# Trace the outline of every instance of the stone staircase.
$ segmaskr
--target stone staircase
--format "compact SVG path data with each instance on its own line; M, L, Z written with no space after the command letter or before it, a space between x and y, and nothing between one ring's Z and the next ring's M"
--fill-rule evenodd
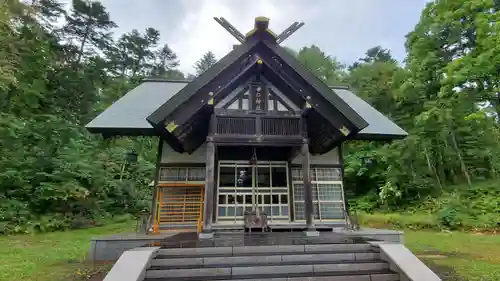
M366 242L358 241L321 244L249 246L196 247L180 248L163 248L159 249L146 270L144 280L151 281L192 280L237 280L310 281L319 280L342 281L395 281L400 280L398 274L390 270L388 263L382 260L378 249Z

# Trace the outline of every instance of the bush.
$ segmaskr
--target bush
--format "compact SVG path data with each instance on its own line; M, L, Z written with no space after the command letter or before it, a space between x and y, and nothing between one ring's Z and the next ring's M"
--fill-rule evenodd
M411 214L383 213L378 213L372 214L360 213L360 223L369 227L382 228L406 229L421 230L425 229L428 230L440 230L439 224L435 216L428 214Z
M444 194L437 198L429 197L419 202L405 206L401 206L400 212L396 212L384 213L388 209L380 208L369 208L376 205L373 202L373 197L367 196L358 199L352 204L350 204L351 208L362 211L360 220L362 224L375 227L382 227L414 229L453 230L478 231L487 231L491 230L495 231L500 228L500 186L497 182L491 181L478 183L471 187L462 185L447 187Z

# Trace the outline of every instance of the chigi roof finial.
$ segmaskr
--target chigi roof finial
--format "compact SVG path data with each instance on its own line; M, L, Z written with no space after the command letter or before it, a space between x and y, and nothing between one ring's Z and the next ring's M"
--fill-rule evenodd
M254 28L244 35L230 23L222 17L214 17L215 20L234 37L241 43L243 43L248 40L260 34L264 34L268 37L273 39L279 44L283 42L305 24L302 22L295 22L292 24L278 35L275 34L269 27L270 18L263 16L255 17Z

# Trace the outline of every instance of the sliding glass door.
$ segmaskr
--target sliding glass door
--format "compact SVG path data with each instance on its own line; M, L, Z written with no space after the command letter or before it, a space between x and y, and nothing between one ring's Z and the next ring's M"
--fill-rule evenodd
M289 221L289 205L288 170L286 162L259 162L253 166L246 161L220 161L218 167L219 171L218 182L218 189L217 221L221 223L242 223L245 211L251 211L257 208L266 213L269 221Z

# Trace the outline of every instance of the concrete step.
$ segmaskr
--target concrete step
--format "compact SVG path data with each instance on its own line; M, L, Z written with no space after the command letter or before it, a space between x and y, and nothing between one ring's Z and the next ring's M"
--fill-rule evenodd
M159 226L160 229L180 229L184 228L194 230L196 230L197 226L197 224L195 223L189 223L179 224L177 223L175 224L161 223Z
M305 277L274 278L260 279L233 279L233 281L398 281L400 280L398 275L393 273L374 272L371 274L362 274L358 275L354 274L349 275L327 276Z
M157 259L168 258L208 257L248 256L284 255L303 254L316 254L351 253L355 253L374 252L375 250L371 245L363 243L358 243L350 244L347 243L343 244L325 244L303 245L284 245L262 246L223 247L211 247L189 248L178 248L160 249L157 254Z
M354 262L362 263L363 262L380 262L379 253L364 252L362 253L342 253L326 254L322 253L318 254L301 254L275 255L251 256L207 257L177 258L157 258L151 261L151 269L178 269L204 267L204 268L215 267L247 266L270 265L296 265L312 263L319 264Z
M388 263L380 262L372 262L368 263L347 263L325 264L282 265L278 266L259 266L229 267L207 268L185 269L153 270L146 271L146 281L194 280L228 280L249 279L260 280L272 278L295 277L325 277L341 276L345 278L339 280L365 280L363 279L354 279L350 276L362 277L359 276L370 276L369 281L378 280L371 277L378 275L387 276L394 279L377 279L381 281L396 280L392 275ZM352 279L344 279L348 277Z

